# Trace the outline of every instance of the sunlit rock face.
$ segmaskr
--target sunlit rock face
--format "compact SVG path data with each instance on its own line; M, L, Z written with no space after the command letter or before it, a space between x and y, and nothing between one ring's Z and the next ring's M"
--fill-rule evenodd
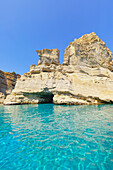
M64 60L63 64L70 65L78 65L82 66L94 67L92 68L99 66L111 69L113 69L112 64L112 55L111 51L107 48L105 43L93 32L93 33L84 35L80 38L75 40L69 44L69 46L65 49Z
M17 79L20 78L20 75L13 72L14 73L4 72L0 70L0 103L3 103L5 98L5 96L9 95L11 93L12 89L14 89L16 82Z
M59 63L59 50L57 49L51 49L53 50L48 49L45 49L41 50L36 50L36 51L39 56L38 66L39 65L43 64L48 65L53 64L58 65Z
M113 71L112 73L113 68L112 55L111 51L107 48L105 44L95 33L90 33L92 34L87 34L78 39L76 39L71 43L69 45L65 50L64 61L62 65L59 64L59 50L55 49L51 50L46 49L42 50L36 50L39 56L39 60L38 65L31 65L30 72L26 73L18 80L14 89L10 95L6 97L4 104L8 104L43 103L48 103L52 102L56 104L92 104L113 103Z

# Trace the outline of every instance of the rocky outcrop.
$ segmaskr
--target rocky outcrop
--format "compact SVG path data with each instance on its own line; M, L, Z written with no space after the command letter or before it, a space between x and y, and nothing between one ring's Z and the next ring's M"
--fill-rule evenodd
M20 75L15 73L16 72L10 73L8 72L4 72L0 70L0 103L3 103L6 96L10 94L12 91L12 89L14 89L16 82L17 79L20 78Z
M45 103L52 102L56 104L92 104L113 103L113 69L112 54L105 44L95 33L90 33L92 34L87 34L78 39L79 40L75 39L74 42L70 43L68 47L66 48L64 56L64 60L63 64L59 65L59 52L57 49L51 50L43 49L45 50L36 50L39 56L39 60L38 65L31 65L30 72L24 74L17 82L15 88L12 92L5 100L4 104L10 104L41 103Z
M72 41L66 49L65 48L64 60L63 64L70 65L76 65L92 67L93 68L99 66L111 69L112 70L113 70L112 59L112 55L111 51L107 48L105 43L93 32L93 33L84 35L80 38L79 39L75 39L73 43Z
M5 97L4 93L2 92L0 92L0 104L3 104Z
M36 51L39 56L39 60L38 65L43 64L49 65L52 64L58 65L59 63L59 50L57 49L51 49L53 50L48 49L45 49L41 50L36 50Z

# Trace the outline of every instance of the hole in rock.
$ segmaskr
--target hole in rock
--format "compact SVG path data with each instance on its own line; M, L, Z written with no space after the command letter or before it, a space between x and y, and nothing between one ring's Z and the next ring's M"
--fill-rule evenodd
M40 103L53 103L53 99L54 95L51 93L42 93L39 95L40 99L43 99L38 102Z
M24 96L27 97L28 101L42 103L53 103L53 98L54 96L51 92L47 91L41 91L43 92L35 93L24 93Z

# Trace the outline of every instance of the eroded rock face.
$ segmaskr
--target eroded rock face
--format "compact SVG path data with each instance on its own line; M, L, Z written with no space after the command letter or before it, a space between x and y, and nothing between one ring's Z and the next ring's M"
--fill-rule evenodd
M38 65L44 64L45 65L49 65L53 64L58 65L59 63L59 50L57 49L51 49L53 50L48 49L44 49L42 50L36 50L36 51L39 56L39 60Z
M20 78L20 75L13 72L14 73L4 72L0 70L0 103L3 103L6 96L10 94L12 90L13 89L14 89L16 82L17 79Z
M42 50L37 52L39 56L39 61L38 65L31 65L30 72L24 74L17 82L15 88L9 96L5 100L4 104L13 104L36 103L43 103L52 102L56 104L92 104L113 103L113 85L112 58L112 54L106 46L104 42L102 42L95 33L90 33L92 34L87 34L78 39L73 42L66 48L64 57L64 61L62 65L58 65L59 61L59 53L57 50L57 54L53 52L55 50L50 50L50 53L48 53L48 50Z
M0 92L0 104L3 104L5 97L4 93Z
M81 65L90 67L94 67L92 68L99 66L111 69L111 70L113 69L112 64L112 55L111 51L107 48L105 43L93 32L93 33L84 35L80 38L79 39L75 39L73 43L72 41L66 49L65 48L64 60L63 64L70 65Z

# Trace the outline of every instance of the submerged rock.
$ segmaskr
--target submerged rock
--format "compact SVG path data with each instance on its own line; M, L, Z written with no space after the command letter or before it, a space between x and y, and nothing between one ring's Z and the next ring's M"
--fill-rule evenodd
M4 104L10 104L41 103L45 103L52 102L56 104L92 104L113 103L113 68L112 55L111 51L107 48L105 44L95 33L90 33L92 34L87 34L78 39L76 39L65 49L64 60L63 64L59 65L59 50L57 49L50 50L46 49L42 50L36 50L39 56L39 60L38 65L31 65L30 72L23 74L20 79L18 79L15 87L11 94L5 99Z

